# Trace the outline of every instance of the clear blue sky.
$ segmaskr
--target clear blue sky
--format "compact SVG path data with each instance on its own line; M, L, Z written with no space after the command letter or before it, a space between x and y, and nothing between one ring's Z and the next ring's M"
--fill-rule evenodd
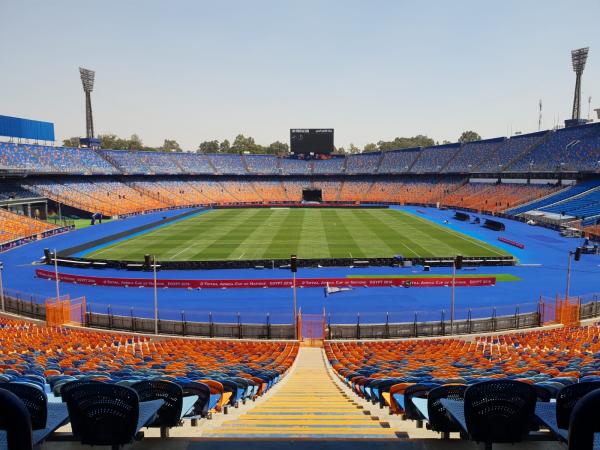
M462 130L473 129L485 138L537 130L538 99L544 99L543 128L550 128L570 115L574 75L571 69L570 49L591 46L583 84L583 116L587 116L587 97L592 95L592 107L600 107L600 1L453 1L215 0L163 1L0 0L0 113L55 122L58 138L85 134L83 95L78 72L79 64L97 71L93 101L96 133L139 134L147 145L160 145L164 138L174 138L186 149L195 149L201 140L232 138L239 133L250 135L264 145L276 140L288 141L289 127L334 127L338 147L424 133L437 140L456 140Z

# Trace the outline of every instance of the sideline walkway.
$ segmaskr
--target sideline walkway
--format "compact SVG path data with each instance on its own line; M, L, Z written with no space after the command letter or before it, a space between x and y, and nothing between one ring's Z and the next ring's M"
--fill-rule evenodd
M387 423L381 422L348 397L332 379L325 365L321 348L301 347L295 368L283 385L264 402L233 420L224 422L220 427L203 432L203 437L214 438L248 439L252 438L281 439L299 438L316 439L397 439L397 436Z

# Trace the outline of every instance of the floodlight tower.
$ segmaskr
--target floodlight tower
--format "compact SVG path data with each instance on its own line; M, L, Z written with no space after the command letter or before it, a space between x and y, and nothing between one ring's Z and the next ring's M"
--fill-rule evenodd
M94 71L80 67L79 69L84 92L86 101L86 138L89 140L94 138L94 132L92 111L91 100L91 92L93 91L94 83L95 71Z
M573 69L576 74L576 79L572 115L572 121L580 121L580 110L581 82L582 74L584 70L588 55L589 47L585 47L571 51Z

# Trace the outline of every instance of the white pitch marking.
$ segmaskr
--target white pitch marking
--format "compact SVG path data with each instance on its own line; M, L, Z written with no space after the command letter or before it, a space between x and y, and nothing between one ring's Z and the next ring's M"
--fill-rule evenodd
M184 247L183 249L170 257L169 259L172 260L177 256L189 249L191 247Z
M485 243L490 247L489 249L485 246L481 244L474 238L464 235L460 232L451 229L450 231L454 232L455 235L461 239L476 245L486 250L490 250L496 254L501 256L505 256L500 252L498 252L493 249L490 244ZM440 228L445 229L436 223L431 221L428 221L412 214L408 213L410 215L420 221L431 225L432 224Z

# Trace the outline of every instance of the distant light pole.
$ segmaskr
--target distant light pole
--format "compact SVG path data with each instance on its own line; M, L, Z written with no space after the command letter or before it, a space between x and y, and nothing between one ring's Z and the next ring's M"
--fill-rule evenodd
M454 332L455 307L455 292L456 274L456 270L460 270L462 267L462 255L458 255L453 258L452 263L453 271L452 275L451 294L451 322L450 326L452 335Z
M87 69L80 67L79 70L85 96L86 104L86 137L88 140L94 138L94 130L92 109L91 100L91 93L94 87L95 71Z
M456 262L454 258L452 262L453 271L452 275L451 296L451 316L450 320L451 322L450 326L452 335L454 333L454 329L455 303L455 291L456 269Z
M589 46L584 48L576 49L571 52L572 58L572 62L573 70L576 74L576 80L574 96L572 115L572 120L580 120L580 110L581 82L582 74L584 70L586 63L589 50Z
M3 283L2 273L3 271L3 264L4 263L0 262L0 294L1 308L4 313L5 309L5 301Z
M158 308L157 291L157 287L156 264L156 260L154 255L152 256L153 276L154 299L154 330L155 334L158 334Z
M297 261L297 255L291 255L290 260L290 269L292 273L293 279L293 309L294 331L294 338L298 340L297 319L297 306L296 287L296 283Z
M574 254L575 258L575 261L579 261L581 256L581 247L578 247L574 252L569 250L568 255L567 278L566 285L565 298L568 302L570 291L570 287L571 267L571 262L572 258L571 258Z
M55 271L56 289L56 297L57 303L60 299L60 285L58 269L57 260L57 252L55 248L54 250L54 267Z

